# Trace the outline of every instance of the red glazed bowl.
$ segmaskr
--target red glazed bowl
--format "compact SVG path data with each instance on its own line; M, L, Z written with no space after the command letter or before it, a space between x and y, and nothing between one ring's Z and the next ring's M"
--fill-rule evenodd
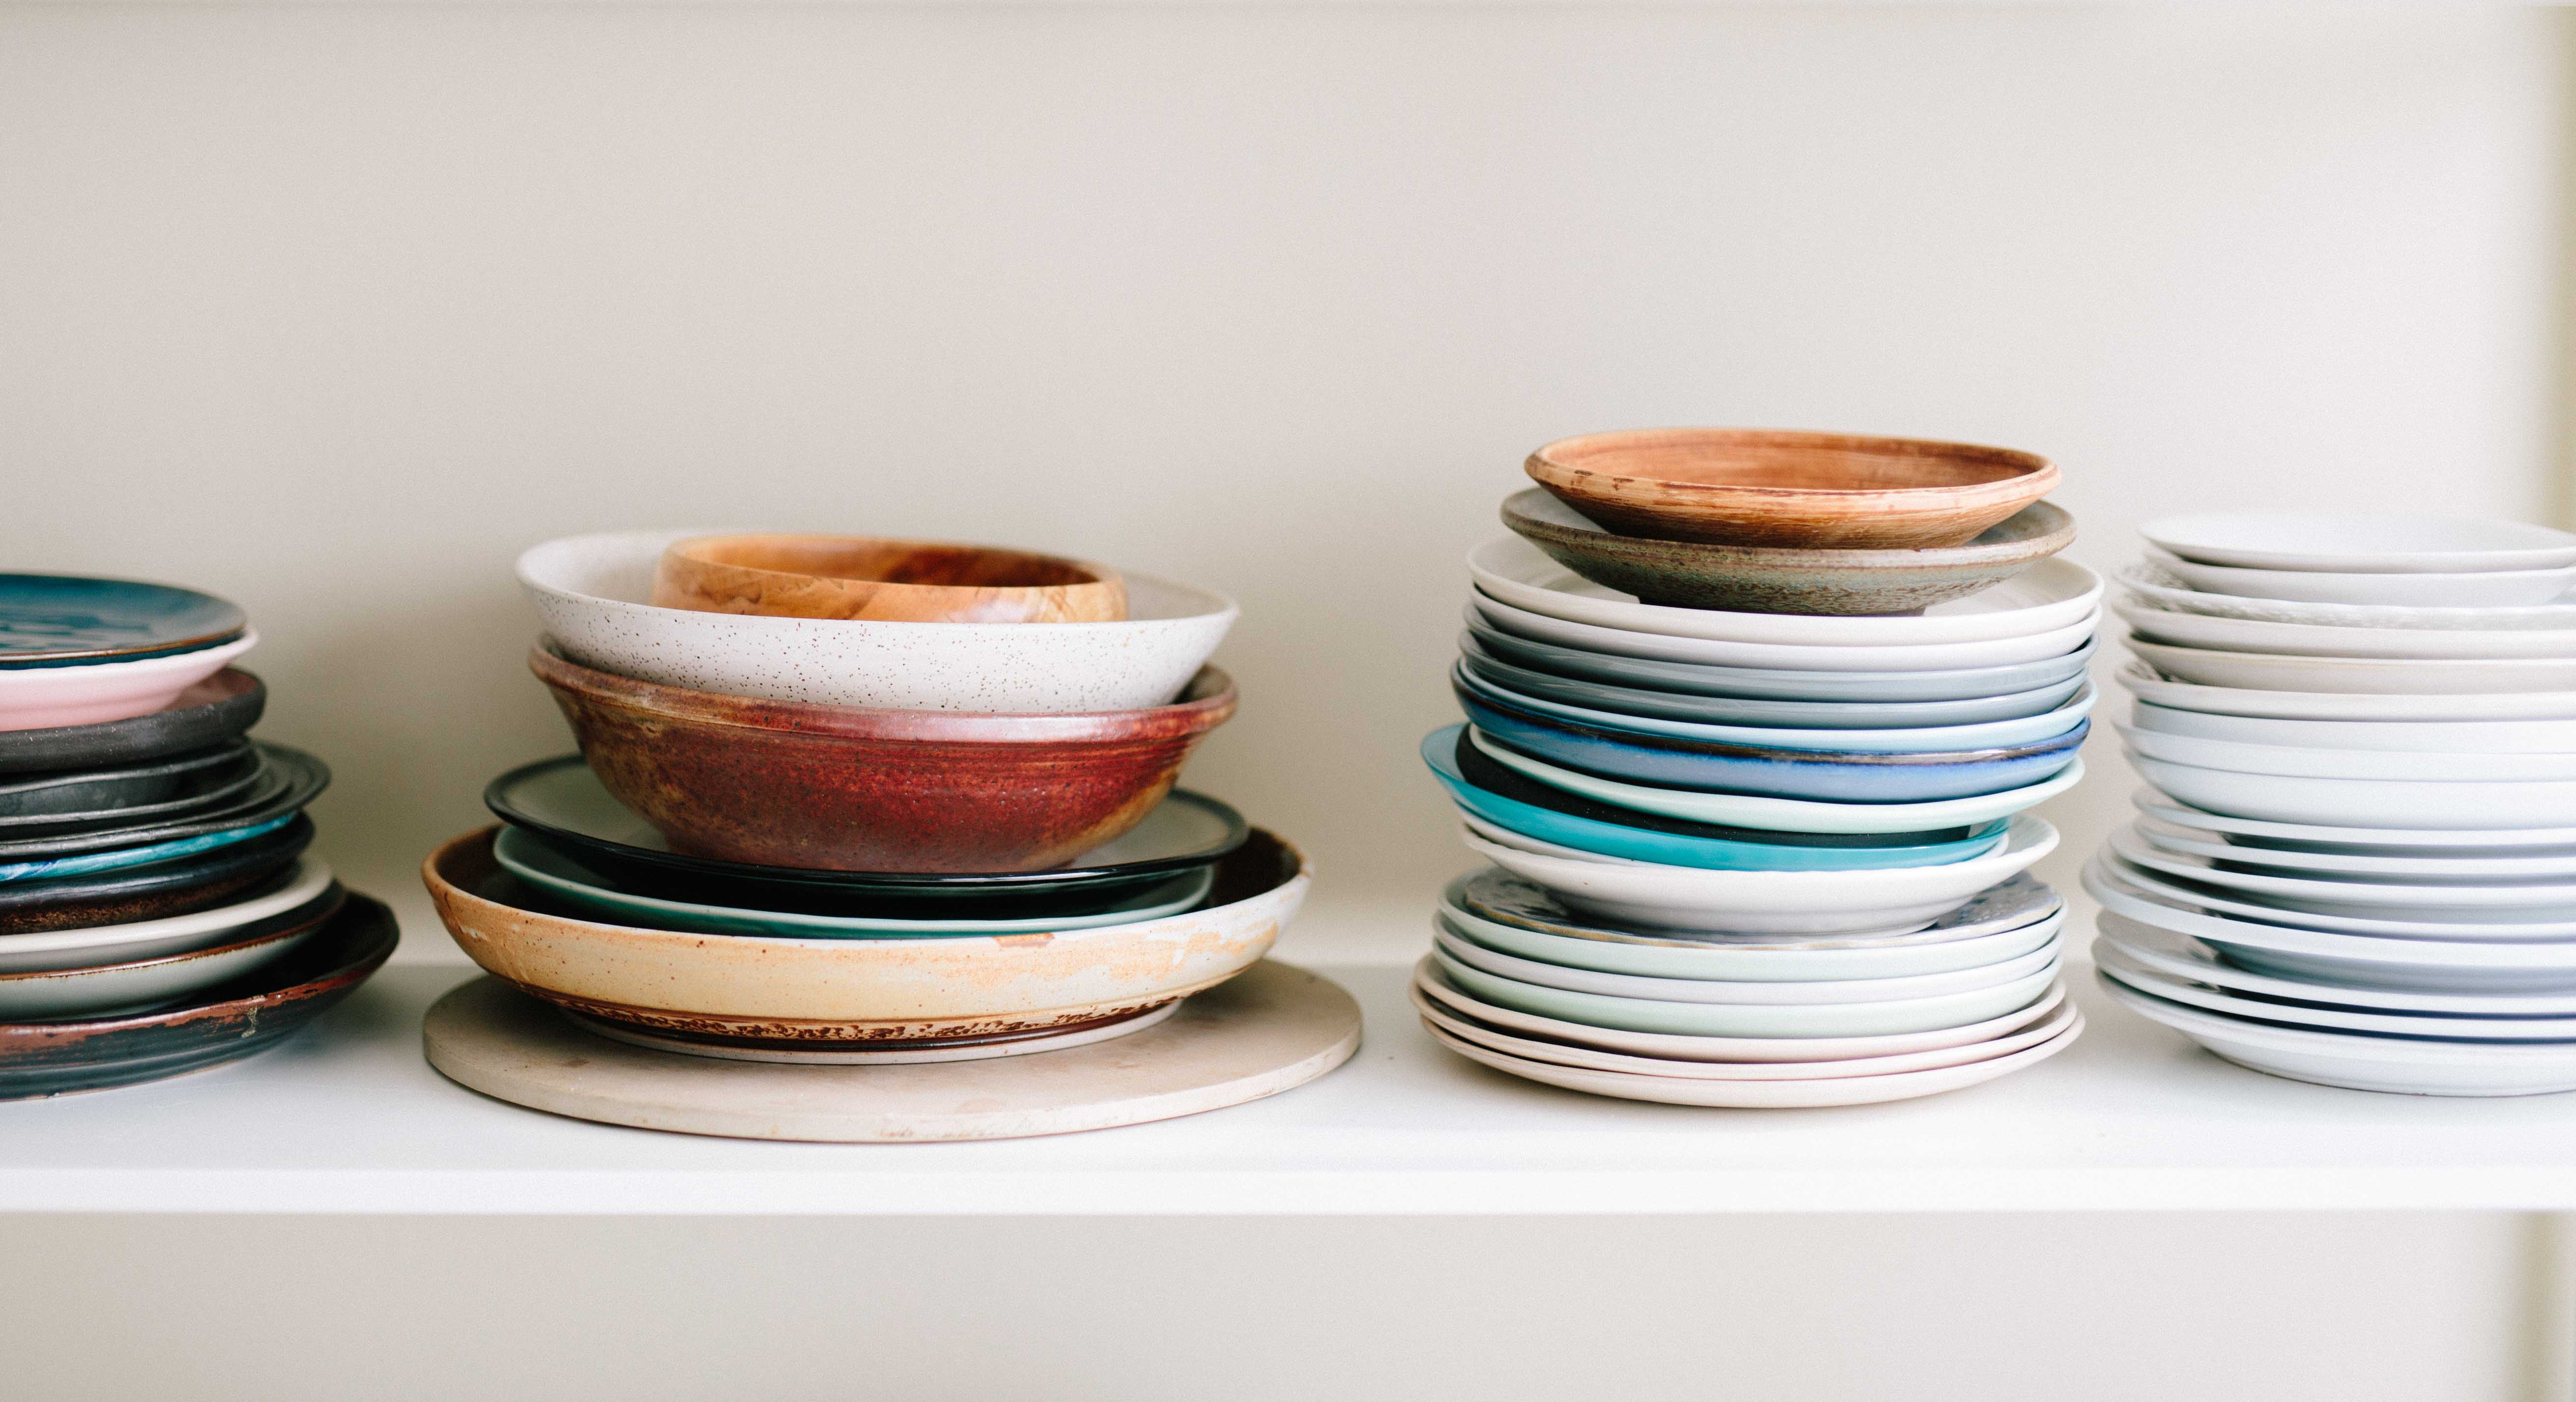
M530 653L530 668L553 692L590 766L608 790L650 823L679 851L707 858L775 866L859 871L986 873L1045 870L1133 828L1171 789L1191 748L1236 710L1237 692L1224 671L1203 667L1174 704L1137 710L1062 714L994 714L838 707L748 698L656 685L590 669L564 659L546 639Z

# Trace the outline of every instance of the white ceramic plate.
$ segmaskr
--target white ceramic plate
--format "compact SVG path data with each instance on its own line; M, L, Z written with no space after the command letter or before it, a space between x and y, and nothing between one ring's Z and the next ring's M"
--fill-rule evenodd
M2136 596L2169 610L2220 617L2343 628L2457 630L2576 629L2576 605L2561 603L2514 607L2414 607L2257 598L2195 590L2169 566L2140 560L2117 572L2118 581Z
M1564 647L1664 661L1745 668L1849 672L1907 672L1995 667L2058 658L2082 646L2092 637L2098 622L2098 610L2073 624L2041 633L1999 639L1916 645L1822 645L1725 641L1638 632L1567 620L1532 612L1477 592L1470 597L1474 609L1491 626L1520 637Z
M2419 752L2347 749L2215 739L2116 725L2125 743L2137 753L2170 762L2243 773L2297 777L2462 783L2527 783L2576 781L2576 753L2531 753Z
M2422 919L2429 912L2461 923L2576 921L2576 882L2464 882L2429 884L2237 871L2216 866L2209 859L2162 850L2143 838L2134 825L2114 832L2106 845L2131 866L2240 893L2247 902L2293 912L2335 914L2386 920Z
M2576 849L2576 828L2466 830L2370 828L2276 822L2217 814L2183 806L2151 790L2139 790L2132 800L2142 811L2168 822L2242 837L2249 842L2296 851L2387 851L2419 855L2452 853L2486 855L2559 856Z
M2576 1045L2503 1045L2481 1042L2451 1042L2270 1026L2222 1016L2142 994L2111 979L2097 976L2108 996L2153 1021L2169 1026L2225 1060L2268 1074L2340 1088L2425 1095L2498 1096L2550 1093L2576 1088Z
M2424 1014L2446 1014L2496 1018L2517 1017L2576 1018L2576 991L2529 994L2501 993L2443 993L2351 987L2324 987L2312 982L2277 978L2243 969L2219 959L2200 941L2105 910L2097 918L2098 935L2138 964L2174 978L2256 994L2352 1007Z
M1642 999L1581 992L1522 982L1486 973L1435 949L1432 954L1443 977L1481 998L1540 1015L1634 1031L1681 1035L1805 1038L1858 1036L1930 1031L1989 1019L2026 1005L2056 978L2058 967L2054 962L2024 980L1972 991L1899 1001L1794 1005L1715 1004Z
M2050 985L2028 1004L1982 1021L1925 1032L1858 1037L1740 1038L1661 1034L1592 1026L1534 1014L1485 1001L1441 977L1435 958L1427 955L1415 967L1415 987L1439 1003L1481 1023L1579 1045L1663 1060L1714 1063L1791 1063L1883 1057L1970 1046L2017 1033L2052 1015L2066 1002L2064 985Z
M1513 850L1463 833L1469 849L1511 872L1549 889L1571 910L1632 927L1753 934L1891 933L1920 927L2030 866L2056 847L2059 834L2047 822L2026 815L2013 820L2004 850L1966 861L1926 867L1820 872L1726 871L1637 863L1594 863Z
M1448 957L1486 973L1524 983L1603 996L1716 1005L1777 1007L1900 1001L1976 991L2020 980L2055 963L2060 952L2054 938L2020 955L1983 966L1901 977L1787 981L1741 981L1632 975L1550 963L1483 946L1437 916L1433 921L1434 946Z
M2244 717L2363 722L2472 722L2576 719L2576 691L2469 694L2348 693L2242 688L2175 681L2160 676L2143 661L2133 661L2122 666L2117 679L2138 699L2174 709Z
M2290 823L2391 827L2526 828L2576 825L2576 782L2512 783L2338 779L2243 773L2179 764L2145 756L2130 749L2131 764L2154 786L2192 806L2211 812Z
M2316 750L2495 755L2576 755L2576 720L2426 722L2302 720L2204 713L2137 701L2132 708L2133 723L2139 730L2233 743L2286 746Z
M2420 659L2576 659L2576 630L2458 630L2366 628L2250 620L2181 612L2122 599L2112 609L2140 636L2159 643L2218 650L2343 658Z
M2471 918L2434 918L2430 912L2416 911L2404 916L2378 917L2318 910L2300 911L2246 893L2196 886L2128 861L2106 847L2094 858L2111 878L2152 901L2202 910L2263 925L2426 944L2547 944L2576 939L2576 920L2544 916L2519 921L2481 914Z
M710 613L651 606L654 568L664 548L679 540L724 530L647 531L570 537L535 546L518 558L516 575L552 638L573 662L663 685L771 699L832 705L1018 713L1061 713L1157 707L1178 695L1228 631L1239 612L1232 600L1151 576L1126 573L1129 619L1118 622L1007 625L814 619Z
M1837 616L1751 613L1652 605L1580 577L1517 535L1492 540L1470 553L1467 562L1478 588L1494 599L1541 615L1613 629L1716 641L1833 646L1911 646L2009 639L2053 631L2083 622L2095 613L2104 588L2098 574L2062 557L2052 557L1971 596L1935 605L1918 614L1902 616Z
M2379 695L2475 695L2576 689L2576 661L2523 659L2481 660L2313 657L2171 646L2133 637L2126 641L2131 651L2161 674L2201 685L2257 690L2365 693Z
M2428 884L2473 883L2496 881L2576 881L2576 852L2539 856L2425 855L2385 852L2328 852L2270 847L2229 840L2215 831L2176 827L2166 820L2140 822L2135 831L2159 851L2281 871Z
M236 930L294 911L324 895L334 878L331 869L316 857L302 857L282 880L247 898L215 908L150 921L0 936L0 974L69 970L155 959L229 943Z
M2576 566L2576 535L2541 526L2504 520L2404 514L2227 511L2168 516L2142 523L2138 533L2155 545L2183 559L2213 565L2289 571L2395 573L2521 570Z
M2408 608L2502 608L2543 606L2561 598L2576 581L2576 570L2557 568L2541 570L2449 573L2344 573L2270 570L2203 565L2150 549L2146 562L2183 580L2199 591L2283 601Z
M1738 745L1832 752L1912 753L2009 747L2034 743L2065 734L2085 718L2095 705L2097 693L2088 680L2065 702L2038 715L1970 724L1880 729L1781 728L1707 724L1593 709L1539 698L1487 680L1462 667L1453 671L1453 680L1473 692L1538 713L1606 729Z
M2066 1029L2048 1040L2010 1054L1941 1069L1809 1080L1715 1080L1667 1075L1642 1075L1582 1068L1514 1056L1464 1040L1426 1022L1431 1035L1449 1049L1489 1067L1528 1080L1595 1095L1657 1103L1717 1108L1802 1108L1882 1103L1937 1094L1986 1082L2029 1067L2072 1044L2084 1026L2078 1014Z
M1479 605L1505 608L1473 589L1461 615L1469 637L1488 653L1522 668L1619 686L1723 700L1788 702L1815 709L1870 707L1942 707L1942 719L1905 718L1870 722L1870 726L1963 723L2036 714L2064 701L2075 691L2097 645L2094 639L2055 657L2003 666L1897 672L1745 668L1664 660L1554 644L1497 627ZM1843 725L1851 722L1836 719L1780 721L1790 725Z
M2393 1036L2506 1041L2556 1041L2576 1043L2576 1017L2460 1017L2366 1010L2252 998L2164 975L2132 960L2106 939L2095 942L2094 955L2098 972L2140 992L2221 1015L2282 1024Z
M106 966L0 974L0 1022L92 1017L157 1008L183 1001L191 995L241 978L288 954L325 927L319 922L267 932L221 945Z
M1984 823L2017 814L2076 785L2085 773L2080 757L2043 782L1994 794L1911 803L1848 803L1670 789L1625 783L1558 767L1499 746L1485 744L1471 727L1471 742L1493 759L1549 786L1632 810L1712 824L1772 831L1841 834L1926 831Z

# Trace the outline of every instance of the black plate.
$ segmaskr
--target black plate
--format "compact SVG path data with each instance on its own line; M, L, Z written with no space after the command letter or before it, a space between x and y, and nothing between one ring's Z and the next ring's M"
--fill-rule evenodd
M0 731L0 774L34 774L138 763L210 749L238 739L259 721L265 706L265 686L255 674L228 667L189 687L164 709L132 718L88 725Z
M59 879L0 883L0 936L31 931L79 928L160 918L212 907L239 896L288 867L312 840L315 826L302 815L270 833L165 862Z
M787 868L727 862L675 853L645 820L616 801L575 754L522 766L495 779L485 792L486 805L498 816L572 858L653 895L762 909L767 901L789 902L786 908L814 910L816 899L830 900L829 913L957 914L959 900L973 900L979 912L1000 912L1026 900L1035 915L1063 908L1064 897L1098 898L1154 884L1176 873L1210 864L1243 844L1250 828L1235 809L1211 797L1176 788L1137 828L1052 871L1005 873L883 873Z
M323 928L285 957L233 983L199 994L182 1008L98 1019L0 1025L0 1099L16 1099L139 1084L230 1062L267 1049L298 1032L350 994L391 955L399 937L391 909L371 898L353 892Z
M217 807L168 815L150 815L133 822L91 824L75 832L0 841L0 861L21 861L147 845L255 826L303 808L326 788L331 778L327 765L313 755L290 747L261 742L252 746L258 764L248 788Z
M101 827L136 825L147 819L222 805L257 783L262 761L247 742L236 742L223 748L133 765L32 776L13 776L0 783L0 839L36 836Z

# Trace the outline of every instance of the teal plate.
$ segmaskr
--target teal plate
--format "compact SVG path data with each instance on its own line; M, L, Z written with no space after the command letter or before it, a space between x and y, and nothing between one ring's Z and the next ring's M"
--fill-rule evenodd
M130 580L65 575L0 574L0 668L72 666L143 659L205 649L239 636L248 625L243 610L228 602L194 590Z
M257 838L284 827L298 815L292 811L252 826L130 848L22 862L0 864L0 883L33 882L150 865L204 852Z
M517 828L504 825L493 845L495 860L512 875L575 906L645 929L791 938L879 939L1051 933L1160 919L1193 908L1206 897L1216 877L1213 865L1181 874L1103 910L1076 915L985 920L914 920L751 909L666 899L627 891Z

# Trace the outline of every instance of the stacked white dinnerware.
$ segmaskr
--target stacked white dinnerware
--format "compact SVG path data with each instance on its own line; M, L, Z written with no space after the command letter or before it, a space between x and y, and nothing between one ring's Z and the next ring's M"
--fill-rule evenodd
M2121 576L2133 661L2120 676L2135 700L2123 747L2151 788L2136 795L2137 817L2093 859L2084 881L2104 906L2094 953L2102 985L2116 1000L2238 1064L2285 1077L2359 1089L2441 1095L2511 1095L2576 1090L2576 601L2576 535L2513 522L2346 515L2229 513L2167 518L2141 528L2152 548Z

